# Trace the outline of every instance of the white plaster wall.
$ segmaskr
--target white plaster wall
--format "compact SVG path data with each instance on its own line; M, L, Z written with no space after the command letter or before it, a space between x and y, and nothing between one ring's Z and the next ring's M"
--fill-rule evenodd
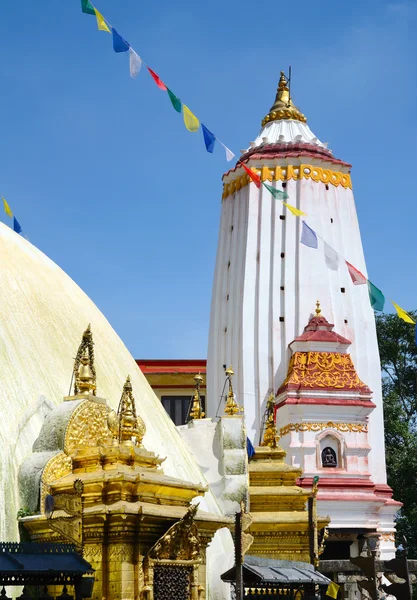
M373 310L370 305L366 285L353 286L345 265L341 263L338 271L329 270L325 262L322 242L317 251L300 244L301 219L294 217L263 188L259 191L252 182L223 201L218 252L213 291L210 327L207 382L208 390L208 416L214 416L224 379L222 365L232 363L236 373L234 385L239 403L244 404L249 438L258 444L260 427L267 397L272 389L277 390L286 376L289 358L288 344L302 332L315 308L316 299L320 299L323 315L335 325L335 330L352 341L350 351L359 376L373 390L373 400L377 406L370 417L370 467L375 483L386 482L380 366ZM286 183L291 203L306 212L309 225L350 262L366 275L366 270L352 190L330 185L327 191L324 183L303 179ZM275 160L267 166L284 165L285 161ZM249 166L260 167L266 164L259 161ZM326 168L331 167L329 163L316 163ZM285 220L278 219L280 214L285 214Z

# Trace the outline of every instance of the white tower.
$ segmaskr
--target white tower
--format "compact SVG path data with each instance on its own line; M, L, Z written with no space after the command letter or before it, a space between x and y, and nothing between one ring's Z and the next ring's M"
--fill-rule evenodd
M322 312L340 335L351 341L350 353L359 378L373 391L372 402L376 405L369 416L369 446L368 466L372 481L387 491L386 480L380 363L373 310L370 304L366 285L354 285L343 261L337 265L325 257L323 239L366 276L366 269L350 176L351 165L334 157L331 151L312 132L306 123L306 117L292 104L285 76L281 73L275 104L263 121L260 134L240 159L247 167L252 168L264 182L288 193L288 202L308 215L305 219L321 238L317 250L300 244L302 221L289 212L280 200L275 199L263 185L259 190L249 178L239 162L223 178L224 184L220 231L214 279L210 324L207 381L208 390L207 407L209 416L215 416L224 382L224 365L234 365L236 400L244 406L248 435L252 442L258 445L266 401L271 392L276 393L286 378L291 351L289 345L302 334L313 313L316 302L320 298ZM280 421L278 427L290 425Z

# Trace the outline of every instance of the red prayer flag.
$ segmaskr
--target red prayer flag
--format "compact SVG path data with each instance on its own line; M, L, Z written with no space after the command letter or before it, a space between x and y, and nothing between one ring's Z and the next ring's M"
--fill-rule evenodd
M158 87L159 88L164 91L167 91L167 87L162 81L158 75L151 69L148 66L147 68L155 82Z
M352 265L349 262L345 261L350 275L353 283L355 285L367 284L367 278L358 270Z
M240 163L246 172L258 188L260 188L262 183L260 177L256 174L244 164L242 163Z

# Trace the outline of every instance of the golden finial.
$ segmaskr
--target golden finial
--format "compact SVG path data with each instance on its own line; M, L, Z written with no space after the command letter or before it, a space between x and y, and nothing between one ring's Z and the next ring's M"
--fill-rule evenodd
M194 420L196 419L200 419L204 418L205 414L202 408L202 404L200 392L200 387L203 381L203 378L200 373L195 375L194 380L196 384L195 387L193 399L192 408L190 412L190 418Z
M301 113L291 100L288 84L288 80L283 71L281 73L274 105L271 108L269 114L262 120L262 126L271 121L288 119L297 120L305 123L307 120L304 114Z
M321 314L320 302L318 299L316 302L316 308L315 312L317 316Z
M146 432L146 428L142 419L136 415L135 403L131 381L129 375L124 385L122 395L119 404L117 414L113 411L109 414L108 421L109 427L113 434L115 444L120 443L124 445L130 446L134 445L142 447L142 441Z
M94 345L90 323L83 334L81 343L78 349L74 363L73 373L74 375L74 395L81 393L85 395L96 395L96 373L94 363Z
M274 417L275 397L272 392L267 401L266 416L265 428L263 440L260 446L267 446L273 448L277 447L278 436Z
M234 373L232 366L230 366L225 372L229 384L229 388L226 402L225 411L224 411L226 415L232 416L242 411L242 408L236 403L235 396L233 389L232 380Z

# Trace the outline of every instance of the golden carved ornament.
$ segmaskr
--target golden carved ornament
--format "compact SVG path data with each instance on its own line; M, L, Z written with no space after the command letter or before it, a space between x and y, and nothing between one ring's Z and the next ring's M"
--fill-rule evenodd
M306 124L307 118L298 109L293 103L291 98L288 84L289 82L282 70L281 72L280 79L278 85L275 101L269 112L262 121L262 126L271 121L287 119L297 120Z
M381 533L379 537L380 540L386 542L395 542L395 532L383 532L385 533Z
M351 178L349 174L322 168L315 165L302 164L298 165L277 166L272 168L266 166L261 168L252 168L253 171L260 177L262 181L283 181L307 179L327 184L331 184L335 187L341 186L344 188L352 188ZM245 173L238 176L232 181L224 184L222 198L224 199L233 194L250 183L250 177Z
M78 547L80 547L82 543L82 521L81 517L59 517L48 520L48 524L49 528L58 533L65 542L72 542Z
M335 429L341 432L368 433L368 428L367 424L351 423L317 422L308 422L304 423L291 423L279 429L279 436L282 437L293 431L298 432L304 432L309 431L318 432L327 429Z
M109 411L106 405L93 402L84 401L74 410L68 423L65 434L64 449L66 453L70 454L79 448L92 447L111 444L112 437L107 425L107 418Z
M159 560L174 560L197 561L201 560L201 545L197 526L194 522L195 515L198 509L198 505L191 505L182 519L170 527L166 533L161 537L151 549L148 554L148 558Z
M314 352L295 352L291 358L288 370L288 374L283 386L290 386L295 385L304 388L323 388L351 390L359 390L366 393L370 393L368 388L359 378L357 374L350 355L333 352Z
M274 394L271 394L267 402L266 416L265 429L263 439L261 446L267 446L273 448L277 448L278 436L274 416L275 398Z
M87 328L83 333L82 340L77 352L74 364L73 372L74 380L74 395L81 394L90 395L88 394L96 395L96 373L94 363L94 345L90 323Z
M232 380L234 373L232 366L230 366L226 371L226 379L229 385L228 394L226 399L226 403L224 411L227 416L233 416L239 413L243 412L243 408L238 405L235 398L235 394L233 389Z
M49 492L49 485L55 481L71 473L72 471L72 458L63 452L60 452L48 460L43 471L41 479L41 501L40 505L43 512L44 508L44 503L45 497Z
M205 414L203 410L200 391L200 387L203 381L203 378L199 372L194 378L196 384L193 398L192 407L190 413L190 417L192 420L204 418Z
M124 445L143 447L142 442L146 432L146 427L144 422L140 416L137 416L131 381L129 375L123 387L122 395L119 404L117 414L113 410L109 413L107 421L109 429L113 436L113 444L120 443Z

